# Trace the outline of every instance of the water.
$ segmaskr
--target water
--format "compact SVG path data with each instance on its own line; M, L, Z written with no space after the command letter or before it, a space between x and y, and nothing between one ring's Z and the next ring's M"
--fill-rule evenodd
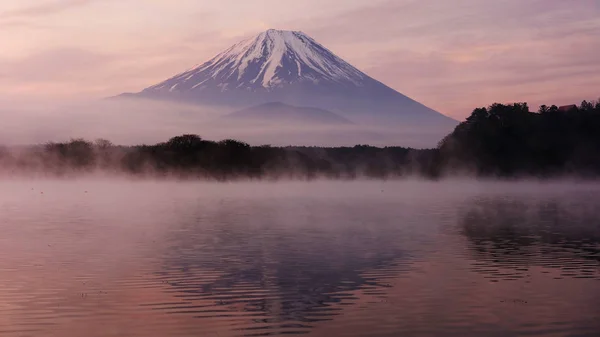
M369 182L259 183L212 184L208 183L161 183L110 181L16 181L0 183L0 336L259 336L293 334L323 336L600 336L600 187L588 184Z

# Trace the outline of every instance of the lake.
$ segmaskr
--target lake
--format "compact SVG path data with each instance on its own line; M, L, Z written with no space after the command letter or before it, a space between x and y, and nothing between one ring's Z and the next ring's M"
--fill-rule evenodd
M362 181L346 182L241 182L237 183L161 182L89 179L74 181L0 181L0 336L262 336L296 334L316 336L600 336L600 185L586 183Z

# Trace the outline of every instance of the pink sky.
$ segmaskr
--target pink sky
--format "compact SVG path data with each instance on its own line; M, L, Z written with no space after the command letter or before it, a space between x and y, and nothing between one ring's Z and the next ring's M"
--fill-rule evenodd
M88 99L138 91L210 58L233 43L268 28L300 30L310 35L350 63L393 88L449 116L462 120L476 107L496 102L528 101L534 109L541 103L567 104L600 97L600 0L304 0L300 1L264 0L243 1L237 0L1 0L0 8L0 102Z

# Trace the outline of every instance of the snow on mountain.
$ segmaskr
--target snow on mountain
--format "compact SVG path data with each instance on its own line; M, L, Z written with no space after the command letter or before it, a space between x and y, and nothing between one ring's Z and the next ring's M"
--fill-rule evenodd
M456 121L435 111L370 77L339 57L309 36L301 32L293 31L267 30L250 39L238 43L206 62L135 94L125 94L129 96L158 100L180 101L227 108L233 111L277 101L291 106L323 109L353 121L357 125L374 126L386 128L392 133L418 133L419 138L427 138L429 146L433 146L457 125Z
M199 91L209 87L219 87L221 91L236 89L255 90L268 90L294 83L307 82L314 84L325 82L334 83L340 85L348 85L361 86L364 79L369 77L332 53L303 32L268 30L253 38L241 42L231 47L218 55L211 60L147 89L149 91L155 90L162 91L167 90L171 92Z

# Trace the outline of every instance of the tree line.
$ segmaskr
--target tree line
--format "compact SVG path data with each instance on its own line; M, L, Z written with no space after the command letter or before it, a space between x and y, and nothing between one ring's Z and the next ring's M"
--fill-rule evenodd
M156 177L199 178L222 180L234 179L293 178L309 179L316 178L350 179L360 177L383 179L413 176L436 178L463 173L471 175L508 177L527 176L550 177L569 175L593 177L600 175L600 100L595 102L584 101L578 106L561 107L542 105L536 113L531 111L526 103L494 104L488 107L475 109L467 119L461 123L433 149L413 149L401 147L376 147L365 145L350 147L293 147L253 146L237 140L229 139L217 142L203 139L199 135L187 134L174 137L165 142L152 145L120 146L103 139L92 141L81 139L15 148L0 147L0 170L1 174L68 176L97 172Z
M278 178L298 178L302 179L325 178L352 179L360 176L375 178L389 178L425 173L432 170L437 150L417 150L399 147L389 147L381 148L364 145L334 148L316 147L291 147L253 146L240 141L229 139L218 142L202 139L199 135L185 134L154 145L124 146L114 145L109 141L101 139L93 142L82 139L73 139L68 142L43 144L19 149L0 148L0 170L7 174L24 174L62 176L70 176L97 172L156 177L199 178L222 180L241 178L247 179Z
M494 104L486 108L478 108L449 135L442 140L439 145L440 162L438 166L444 171L463 170L479 176L499 176L503 177L526 176L550 177L563 175L596 176L600 173L600 100L593 102L583 101L579 106L575 105L561 107L541 105L537 112L530 111L527 103L503 104Z

